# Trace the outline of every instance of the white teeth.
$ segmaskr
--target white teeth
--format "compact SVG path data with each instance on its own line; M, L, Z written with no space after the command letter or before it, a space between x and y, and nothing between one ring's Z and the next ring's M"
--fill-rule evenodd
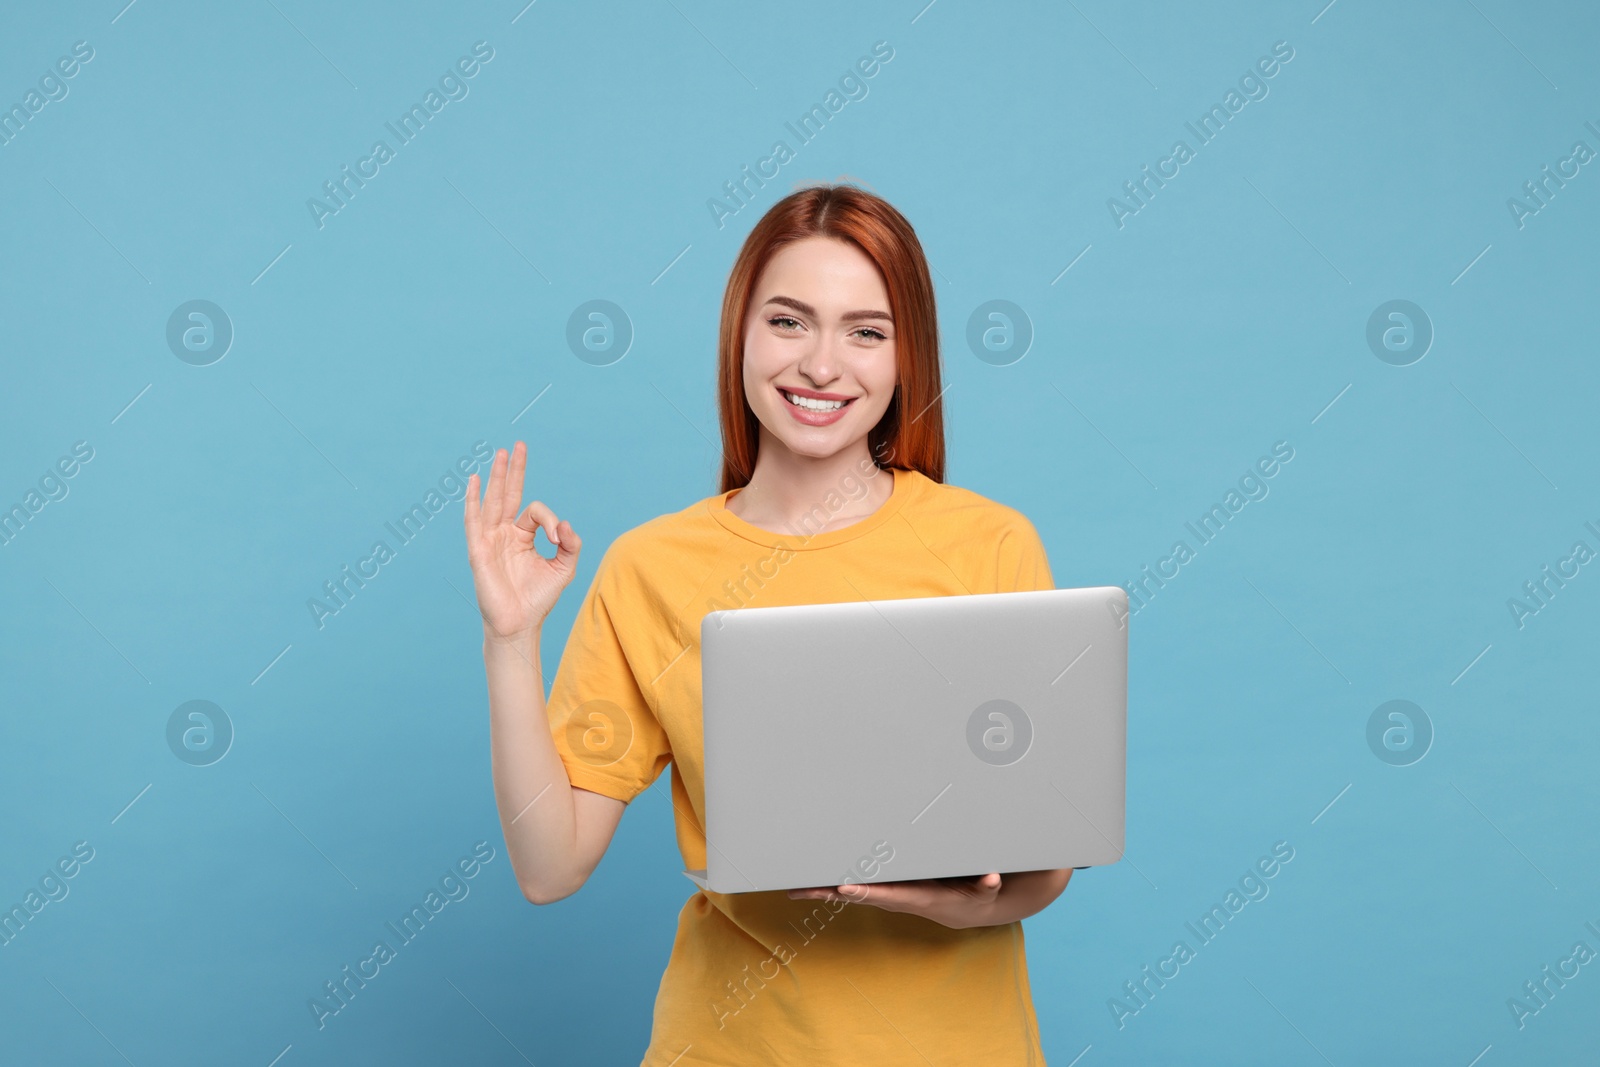
M786 391L784 395L789 402L803 409L820 412L829 412L844 407L845 401L827 401L804 397L800 397Z

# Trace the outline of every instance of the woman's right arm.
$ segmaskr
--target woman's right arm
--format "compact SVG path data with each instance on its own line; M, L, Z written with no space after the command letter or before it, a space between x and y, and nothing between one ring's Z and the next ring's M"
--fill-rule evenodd
M511 864L525 898L538 905L562 899L581 887L604 855L625 807L622 801L572 786L548 726L539 650L542 624L575 572L582 539L539 500L520 508L527 447L519 440L509 457L504 449L497 450L484 497L479 502L477 474L469 477L464 516L468 553L484 627L484 653L490 710L491 760L496 802ZM558 553L550 560L534 548L535 533L541 526Z

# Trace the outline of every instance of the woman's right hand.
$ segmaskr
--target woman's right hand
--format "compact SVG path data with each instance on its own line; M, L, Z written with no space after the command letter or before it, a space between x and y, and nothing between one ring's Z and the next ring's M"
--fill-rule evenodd
M526 444L518 440L509 458L503 448L496 452L487 487L480 505L477 473L468 478L464 518L466 541L478 603L488 638L509 642L525 640L540 628L564 588L575 575L581 540L566 520L558 521L549 507L536 500L525 509L520 506L526 462ZM535 535L540 527L557 550L556 557L546 558L535 549Z

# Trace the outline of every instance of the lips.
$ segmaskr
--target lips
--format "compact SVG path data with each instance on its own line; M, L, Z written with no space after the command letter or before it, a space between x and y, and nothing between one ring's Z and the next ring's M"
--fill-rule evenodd
M778 387L780 392L790 394L804 398L816 400L835 401L849 401L856 398L841 394L823 393L796 387Z
M837 399L844 402L840 406L831 410L815 410L797 405L789 400L784 389L779 387L778 391L784 406L797 421L807 426L826 426L841 418L855 398L836 397L832 398L824 397L820 399ZM798 397L804 394L795 393Z
M786 404L801 410L825 413L842 410L850 404L855 398L841 396L836 394L830 395L812 396L805 393L780 388L779 391Z

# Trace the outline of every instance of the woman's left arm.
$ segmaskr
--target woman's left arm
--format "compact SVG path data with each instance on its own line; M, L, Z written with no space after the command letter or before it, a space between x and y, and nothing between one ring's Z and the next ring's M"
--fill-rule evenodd
M1053 902L1064 890L1073 872L1071 868L1010 873L1003 876L997 873L971 878L934 879L789 890L790 898L836 900L875 906L889 911L916 914L954 929L1005 924L1032 916Z

